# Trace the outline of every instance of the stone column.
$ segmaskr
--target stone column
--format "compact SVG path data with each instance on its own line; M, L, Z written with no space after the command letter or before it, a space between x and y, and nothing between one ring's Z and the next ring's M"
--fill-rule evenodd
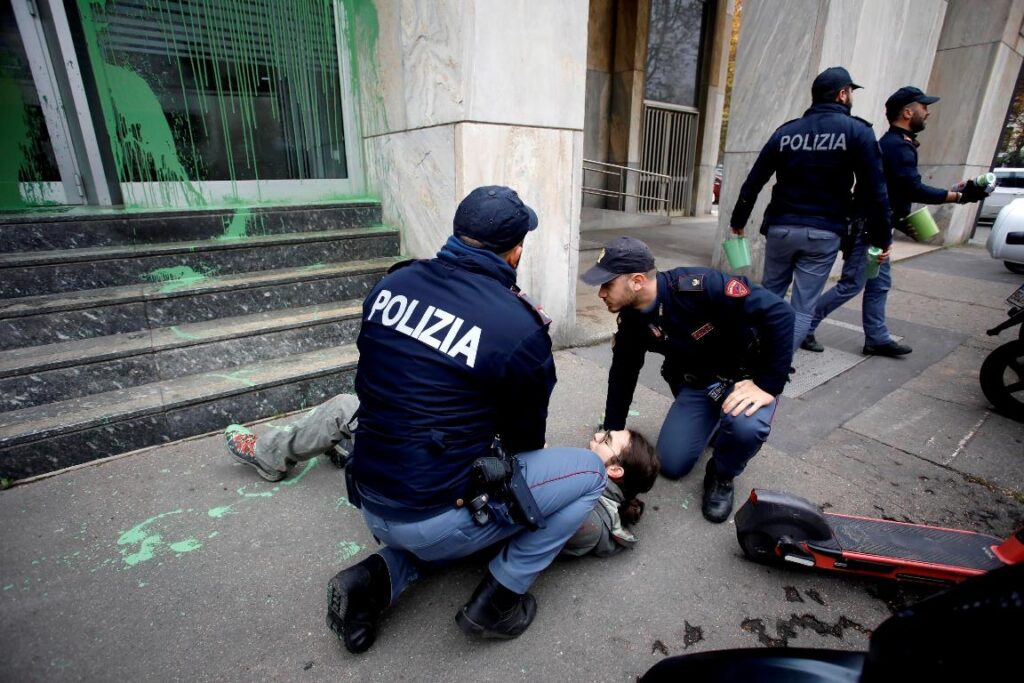
M927 130L920 135L919 168L925 183L944 188L989 170L991 165L1018 74L1021 68L1024 39L1021 34L1024 17L1024 0L991 0L982 6L969 0L950 0L927 91L941 97L941 101L931 106ZM933 214L943 231L945 244L958 244L969 239L979 204L949 205L933 209Z
M729 51L733 19L733 0L720 0L716 5L715 15L712 19L713 26L709 35L710 45L706 50L708 62L704 75L706 86L702 89L700 108L702 120L698 152L698 164L696 168L696 190L695 214L699 216L710 213L713 199L712 192L715 168L718 162L723 111L727 76Z
M903 85L927 82L947 7L944 0L782 0L769 3L745 3L738 44L726 148L718 230L720 240L729 236L729 223L740 187L764 144L778 125L802 115L811 102L810 87L814 77L828 66L845 66L864 89L855 91L852 113L873 122L876 138L887 129L883 104L889 95ZM754 259L753 276L759 280L763 265L764 240L757 233L771 193L772 181L763 188L746 229ZM716 268L729 268L718 243L712 260ZM930 128L929 137L943 136Z
M348 0L345 4L356 68L369 187L381 197L385 221L402 229L404 253L416 257L431 257L451 233L451 223L458 201L477 185L498 184L512 186L539 215L541 227L527 238L518 284L542 303L553 320L552 335L558 341L570 338L574 324L579 232L588 14L588 0L502 0L411 0L407 2Z
M584 159L607 163L609 154L610 116L616 13L616 4L614 0L591 0L589 4L589 14L585 106L584 151ZM597 172L586 172L583 178L583 185L600 189L618 189L614 178ZM584 207L617 208L613 201L598 195L583 195Z
M611 110L608 160L615 164L637 169L640 165L640 144L645 78L645 66L649 18L649 0L636 0L631 2L619 2L617 9L615 39L614 71L612 81ZM630 174L627 190L634 195L637 189L636 174ZM636 211L636 200L626 200L626 211Z

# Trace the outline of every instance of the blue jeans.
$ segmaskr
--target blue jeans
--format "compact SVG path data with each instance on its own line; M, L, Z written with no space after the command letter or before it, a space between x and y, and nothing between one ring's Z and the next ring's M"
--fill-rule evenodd
M474 523L467 508L454 508L422 521L405 523L389 521L363 508L363 516L371 532L385 547L380 552L388 567L391 581L392 603L412 583L424 574L442 567L450 561L467 556L505 539L510 539L489 565L490 572L503 586L517 593L525 593L539 575L556 557L566 542L579 528L602 495L606 485L605 467L598 456L586 448L549 448L518 455L525 478L546 520L545 528L532 531L511 522L501 509L495 511L490 522L480 527Z
M863 289L862 320L866 344L876 345L887 344L892 338L887 328L885 311L887 295L891 288L891 264L887 261L880 265L878 277L866 279L866 255L869 244L863 235L854 245L844 263L840 279L836 285L821 295L815 308L814 316L807 334L813 334L822 320L855 296Z
M735 477L743 471L747 463L760 449L770 433L772 421L779 398L748 417L742 413L736 417L722 413L720 401L712 401L705 390L684 385L680 388L662 426L656 449L661 461L661 474L670 479L677 479L686 475L695 465L717 427L717 434L713 446L713 455L717 472L726 477Z
M794 352L810 329L816 306L840 247L840 235L830 231L802 226L775 225L768 229L762 286L782 298L792 282L793 288L790 302L795 314L793 346Z

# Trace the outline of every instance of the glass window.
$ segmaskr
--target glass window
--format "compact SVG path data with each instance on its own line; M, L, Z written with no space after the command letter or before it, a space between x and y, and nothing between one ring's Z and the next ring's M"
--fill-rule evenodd
M685 106L696 107L698 103L699 74L702 36L704 23L704 0L651 0L646 69L645 99Z
M188 181L230 181L288 179L333 179L349 177L342 122L341 87L333 0L105 0L77 0L119 177L122 182L177 181L186 195L197 193Z

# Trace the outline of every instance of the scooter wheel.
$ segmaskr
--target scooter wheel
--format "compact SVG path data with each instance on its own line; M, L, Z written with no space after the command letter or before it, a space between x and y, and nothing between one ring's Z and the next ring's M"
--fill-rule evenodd
M997 412L1018 421L1024 422L1024 340L1015 340L1002 345L990 353L981 366L980 375L980 382L983 393L992 404Z
M751 560L762 563L773 564L782 562L776 551L777 542L773 537L766 533L760 532L750 532L739 535L738 541L745 555Z

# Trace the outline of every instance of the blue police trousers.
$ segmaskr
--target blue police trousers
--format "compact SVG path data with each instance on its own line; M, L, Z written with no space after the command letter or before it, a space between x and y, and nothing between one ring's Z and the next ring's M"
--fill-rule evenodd
M854 245L844 263L840 279L837 284L822 295L816 304L814 316L807 334L814 334L821 321L835 310L854 297L863 289L862 320L866 344L879 345L887 343L892 339L886 324L886 305L887 295L891 287L891 264L887 261L881 264L878 276L871 279L866 278L866 255L869 244L862 236Z
M803 226L776 225L769 228L767 235L764 272L762 286L782 298L792 282L793 289L790 302L795 313L793 347L794 352L806 336L811 325L818 299L823 291L840 246L840 236L831 231Z
M489 563L490 572L505 587L517 593L525 593L539 575L556 557L566 542L579 528L598 501L606 486L605 468L597 455L590 450L577 448L549 448L518 455L527 482L539 507L545 516L546 528L531 531L512 522L498 510L489 522L481 527L474 523L468 509L454 507L436 516L417 522L394 522L363 509L364 518L371 532L385 546L380 552L390 573L392 602L413 582L425 574L442 567L450 561L461 558L504 540L509 541Z
M712 445L716 469L722 476L735 477L743 471L747 463L760 449L770 433L772 421L779 398L755 412L752 416L723 414L720 403L709 398L705 389L682 386L667 414L658 438L657 449L661 462L661 474L670 479L682 478L694 467L717 427L717 434Z

